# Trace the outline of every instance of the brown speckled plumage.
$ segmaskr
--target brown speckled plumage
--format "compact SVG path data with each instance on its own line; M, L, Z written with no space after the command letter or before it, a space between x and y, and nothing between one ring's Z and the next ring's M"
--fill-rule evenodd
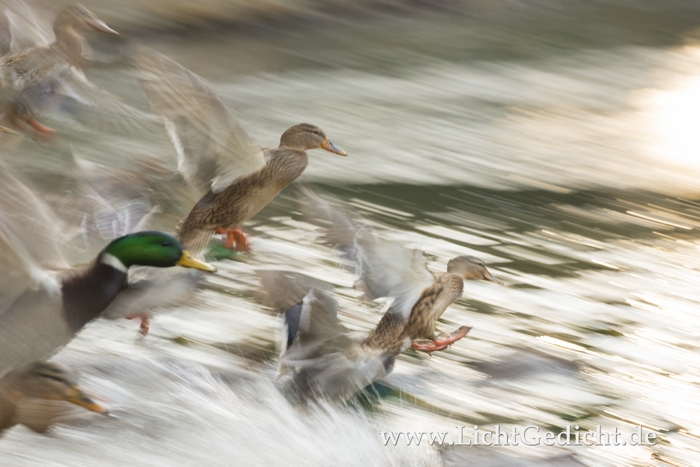
M178 155L178 169L190 185L208 190L177 228L178 237L185 247L194 254L199 254L218 228L227 230L237 229L261 210L285 187L301 175L308 164L307 150L319 148L344 156L346 152L334 146L319 127L304 123L292 126L281 135L279 147L272 149L264 149L248 135L209 83L167 57L146 47L137 47L132 53L131 61L140 72L139 82L153 109L163 117L167 131Z
M372 229L351 218L339 208L306 189L303 196L303 204L300 208L310 222L315 223L325 229L324 239L357 264L357 278L355 287L363 292L362 300L369 301L385 297L393 299L390 307L386 312L375 329L362 343L363 348L381 349L390 355L396 355L416 340L436 340L435 324L447 307L463 295L464 280L485 280L501 284L488 270L484 262L473 256L462 255L449 260L445 273L431 273L426 266L422 251L408 248L397 242L386 241L377 236ZM446 339L438 339L442 343L427 351L439 350L466 335L468 329L465 325Z
M407 321L401 314L389 312L385 313L377 327L363 343L363 345L380 348L391 354L398 354L413 341L419 339L426 339L431 340L435 338L435 324L449 305L462 296L463 288L463 278L455 274L435 274L436 282L424 290L418 300L414 305Z
M37 46L3 58L0 62L0 80L3 91L3 111L7 122L20 129L32 131L19 121L18 117L31 116L45 103L43 97L55 84L46 80L62 74L64 78L71 67L79 68L84 64L83 41L77 31L90 27L104 32L115 33L84 7L80 5L73 5L61 10L54 23L55 42L45 46Z
M212 237L217 226L229 229L238 227L249 220L270 202L283 189L302 174L308 163L308 157L305 151L280 147L266 151L267 165L259 171L234 183L218 193L213 193L211 190L200 199L177 228L176 234L185 247L194 254L198 254Z

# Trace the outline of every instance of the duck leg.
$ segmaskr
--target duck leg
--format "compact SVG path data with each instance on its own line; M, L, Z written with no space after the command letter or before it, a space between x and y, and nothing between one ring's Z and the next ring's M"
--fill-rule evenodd
M57 131L44 125L33 117L27 116L22 116L14 120L14 124L26 133L39 140L50 141L57 137Z
M249 251L250 249L247 239L245 235L241 229L225 229L219 226L220 227L216 227L216 233L226 235L226 239L224 242L224 246L229 249L239 251Z
M432 343L419 343L415 342L411 345L414 349L429 352L440 351L446 349L450 345L466 336L471 329L470 327L462 326L447 337L436 337Z
M141 322L140 327L140 331L144 336L148 334L150 327L150 314L146 311L142 311L135 314L124 315L126 319L130 319L140 318Z

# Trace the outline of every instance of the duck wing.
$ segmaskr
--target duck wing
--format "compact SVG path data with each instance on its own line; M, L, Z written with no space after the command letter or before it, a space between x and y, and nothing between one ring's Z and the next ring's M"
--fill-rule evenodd
M213 89L211 85L192 72L165 56L145 47L140 47L133 50L133 62L140 73L139 80L142 89L153 109L165 119L166 128L178 155L178 169L189 183L195 186L218 193L237 180L263 168L266 163L262 149L256 141L247 134Z
M60 122L70 126L106 131L131 132L162 125L162 119L128 105L115 96L89 82L82 71L62 60L44 62L28 75L20 78L17 86L19 90L13 99L24 113L36 117Z
M0 8L0 53L4 54L11 53L17 53L30 47L47 45L53 41L54 36L50 22L39 17L37 14L26 2L18 0L5 0Z
M20 266L24 271L33 273L35 269L60 269L67 268L68 264L60 251L60 242L64 237L61 233L61 221L5 166L0 164L0 239L2 246L0 254L7 255L2 264L6 266L0 269L0 274L7 273L12 266Z
M4 266L0 270L0 377L15 366L44 357L68 341L70 333L62 322L60 282L57 275L46 269L69 267L58 248L58 241L61 237L58 227L60 223L27 188L4 167L0 167L0 264Z
M299 185L297 189L297 199L299 208L305 220L321 227L323 233L318 241L340 251L345 259L356 262L357 256L355 241L355 236L362 225L354 220L349 214L339 207L339 200L330 201L321 197L307 185ZM330 199L330 195L325 196Z
M102 317L109 319L123 318L136 315L141 312L165 306L175 305L188 298L195 289L203 274L201 271L189 270L181 271L176 268L158 269L143 267L139 267L130 272L128 287L121 291L105 310Z
M361 390L385 377L392 372L395 361L395 356L387 354L362 361L351 360L341 353L333 353L307 362L294 376L295 389L306 397L313 396L320 396L332 399L346 399Z
M288 343L286 354L292 359L314 355L322 349L326 352L332 350L338 350L341 345L348 342L343 336L348 332L338 319L337 313L338 307L338 302L331 294L320 289L313 288L306 295L299 304L288 309L284 316L287 329Z
M357 233L355 240L358 262L358 279L355 287L364 292L364 297L367 301L383 297L395 298L388 312L399 313L406 319L410 316L411 310L425 289L431 286L434 282L434 277L426 267L421 250L406 248L394 242L389 242L376 237L370 229L365 228Z
M394 355L380 354L367 355L360 349L358 341L351 339L337 317L338 302L327 292L313 287L301 302L289 308L284 314L286 329L287 347L280 359L280 373L283 374L290 370L294 372L293 379L294 385L297 391L307 397L318 395L330 398L345 398L389 374L393 370Z
M266 293L264 303L279 313L283 313L290 308L301 302L306 295L314 288L325 291L329 291L331 287L326 282L311 277L301 273L281 270L261 270L255 271L261 281Z
M389 311L399 313L407 319L413 307L425 289L434 283L434 277L426 267L421 250L407 248L399 244L380 239L370 227L364 226L341 209L339 201L333 202L326 201L308 188L304 188L300 208L306 219L324 228L323 242L340 249L345 257L355 262L357 277L356 287L364 293L364 299L371 301L383 297L392 297L394 301Z
M46 208L42 202L5 167L0 166L0 265L0 315L4 313L20 295L30 288L38 288L49 279L46 269L60 269L67 268L68 264L59 249L58 240L61 236L58 230L60 223Z

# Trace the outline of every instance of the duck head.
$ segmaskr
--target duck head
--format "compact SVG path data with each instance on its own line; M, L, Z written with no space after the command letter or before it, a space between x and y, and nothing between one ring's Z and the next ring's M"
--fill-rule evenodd
M174 236L158 231L142 231L119 238L111 242L101 253L102 258L109 255L117 260L126 268L135 265L165 268L166 267L181 266L214 273L217 269L205 262L196 259L182 247L181 243Z
M12 389L13 399L17 400L25 397L29 397L53 400L63 400L82 407L94 412L108 414L108 410L95 402L78 386L76 376L66 367L54 362L38 361L16 370L6 376L6 381L9 381Z
M323 131L319 128L310 124L303 123L293 126L285 131L281 137L280 146L281 147L303 151L320 148L342 156L347 156L347 152L337 147L331 143Z
M84 48L84 41L77 31L93 29L108 34L118 34L95 16L83 6L78 4L70 6L62 10L58 15L54 23L53 27L56 39L55 45L64 55L72 65L80 67L87 57Z
M454 258L449 261L447 267L447 273L461 276L465 280L482 280L491 281L503 286L503 282L495 278L488 270L484 262L478 258L471 256L462 255Z
M81 4L76 4L64 8L56 17L53 27L57 37L63 32L67 30L87 29L91 28L101 32L118 35L118 33L107 26L104 22L100 20L91 12Z

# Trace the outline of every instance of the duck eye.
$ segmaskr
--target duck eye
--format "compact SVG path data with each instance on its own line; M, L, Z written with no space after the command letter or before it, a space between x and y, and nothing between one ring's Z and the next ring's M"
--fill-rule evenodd
M160 244L164 247L167 247L172 246L172 242L170 241L165 241Z

